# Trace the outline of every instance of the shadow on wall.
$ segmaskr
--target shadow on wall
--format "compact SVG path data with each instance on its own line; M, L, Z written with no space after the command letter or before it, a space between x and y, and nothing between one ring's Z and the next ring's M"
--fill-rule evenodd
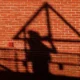
M25 55L26 59L23 61L22 62L24 66L26 69L26 73L21 73L17 72L15 73L11 71L3 66L1 67L4 67L6 71L7 72L1 72L1 74L3 73L6 77L6 78L10 78L11 80L11 77L18 78L18 79L22 78L23 79L25 78L31 80L29 79L34 80L32 79L37 80L54 80L52 79L59 80L65 80L69 79L76 80L80 78L76 78L61 76L55 76L51 74L50 75L49 69L49 65L47 65L51 62L50 53L57 54L58 54L58 52L56 48L53 43L53 41L69 42L80 42L79 40L72 40L52 39L51 28L50 20L49 9L50 9L55 13L56 13L59 18L75 32L73 33L76 33L79 37L80 35L73 26L69 23L51 6L47 3L44 3L39 9L22 28L13 39L16 40L23 40L24 42L24 47ZM29 38L26 37L26 30L25 30L38 15L43 10L45 10L46 14L45 13L46 17L46 20L48 32L47 36L41 37L39 33L35 31L28 31L27 33L29 36ZM33 66L33 74L28 73L27 68L28 65L27 64L28 61L31 61ZM42 43L42 41L48 41L50 44L52 48L49 48ZM62 63L58 63L60 69L63 70L64 68ZM26 43L28 42L30 48L29 51L26 47ZM24 38L20 38L19 35L22 33L24 33ZM7 76L6 75L6 73L8 73ZM17 56L16 53L15 55ZM16 67L18 68L17 65ZM1 78L3 78L2 76Z

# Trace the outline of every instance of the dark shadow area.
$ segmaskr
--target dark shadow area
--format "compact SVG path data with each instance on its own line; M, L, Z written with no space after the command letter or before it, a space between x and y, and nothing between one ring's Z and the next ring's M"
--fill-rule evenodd
M3 80L20 80L18 79L22 80L41 80L39 78L37 79L36 78L34 75L35 74L28 73L24 74L26 73L21 73L15 72L17 73L13 72L0 72L0 79ZM48 77L47 75L45 80L80 80L80 78L71 77L61 76L56 75L48 74ZM44 80L43 78L42 80Z
M23 63L23 65L26 69L26 73L22 73L18 72L17 61L21 61L17 59L17 54L15 51L14 55L15 53L15 58L14 62L15 60L16 64L15 66L17 70L17 72L13 72L7 68L1 65L0 66L5 69L5 71L1 71L0 74L0 79L5 80L5 79L8 80L14 79L15 80L21 79L22 80L26 80L24 79L31 80L79 80L80 78L70 77L55 75L50 74L49 69L49 65L47 64L51 62L50 53L57 54L58 54L57 50L58 49L54 46L53 41L66 42L80 42L79 40L72 40L56 39L52 39L51 28L50 20L49 9L51 9L65 24L69 26L68 27L74 31L74 33L76 33L79 37L80 35L72 25L68 22L53 8L52 7L52 6L47 3L44 3L39 9L30 19L22 28L13 39L16 40L23 40L24 42L24 50L26 59L22 61ZM33 20L39 15L42 10L45 10L47 28L48 32L47 36L45 36L41 37L39 33L34 31L28 31L27 33L29 36L29 38L26 37L26 26L27 28L29 24L30 25ZM27 70L27 62L30 61L31 61L33 66L33 74L29 73ZM41 42L43 41L46 41L50 43L51 47L52 48L49 48ZM59 63L55 62L59 65L59 69L62 70L64 69L63 64L67 64L68 63ZM24 38L20 38L19 35L22 33L24 33ZM29 51L26 47L26 43L28 43L30 48ZM14 59L5 59L1 58L0 61L1 59L4 60L12 60ZM71 65L73 64L68 64L70 65Z
M27 43L28 42L30 47L30 51L27 53L26 51L26 55L29 54L27 55L29 56L25 57L29 59L27 60L32 62L34 75L40 79L41 80L43 79L43 78L40 77L44 76L44 79L45 79L48 74L49 74L49 69L48 71L49 67L48 69L48 63L49 63L51 59L50 58L50 54L51 52L55 54L56 52L57 54L57 51L55 47L53 45L52 49L49 48L42 43L42 41L43 39L47 41L49 41L49 38L47 37L40 37L40 36L37 32L31 31L29 31L28 34L29 34L29 38L27 39ZM26 67L28 65L25 64L26 62L25 60L24 66Z

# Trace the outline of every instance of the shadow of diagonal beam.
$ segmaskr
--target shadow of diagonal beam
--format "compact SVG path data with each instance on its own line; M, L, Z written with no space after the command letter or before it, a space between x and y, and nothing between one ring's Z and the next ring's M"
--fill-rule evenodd
M3 65L0 64L0 68L1 67L7 71L12 72L12 71Z
M56 13L58 17L67 25L80 37L80 33L69 23L66 19L55 10L52 6L47 3L46 4L54 13L55 11L55 15Z
M45 6L45 4L43 4L33 16L26 22L22 28L17 34L14 38L13 36L13 39L18 39L19 41L19 38L17 37L21 32L25 32L25 28L37 17L44 8ZM22 39L25 40L27 39Z

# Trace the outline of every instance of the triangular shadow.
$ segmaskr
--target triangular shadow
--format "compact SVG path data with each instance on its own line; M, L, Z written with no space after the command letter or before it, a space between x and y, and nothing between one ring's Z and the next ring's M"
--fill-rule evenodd
M13 39L16 39L16 40L23 40L27 38L24 36L24 38L21 38L19 36L23 31L25 35L25 28L28 27L28 25L30 25L32 22L38 16L42 10L45 10L46 11L46 16L47 18L46 18L47 19L47 25L49 30L50 25L50 21L49 21L50 19L49 19L49 12L48 12L48 9L51 9L65 24L68 25L69 28L71 28L74 31L74 33L76 33L77 34L77 36L80 36L80 33L61 15L50 5L47 2L42 5L33 16L25 24L20 31L16 34ZM70 40L67 40L66 42ZM72 41L71 39L70 41ZM65 41L65 40L62 40ZM57 41L59 41L57 40ZM49 19L49 20L48 20ZM55 39L56 40L56 39ZM74 41L73 41L74 42Z

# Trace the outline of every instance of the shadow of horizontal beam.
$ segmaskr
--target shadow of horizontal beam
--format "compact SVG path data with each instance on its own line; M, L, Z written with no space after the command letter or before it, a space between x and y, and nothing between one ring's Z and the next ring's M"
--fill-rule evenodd
M64 54L71 55L80 56L80 53L73 53L67 52L69 53L65 52L59 52L56 54Z
M12 51L10 50L15 51L25 51L25 49L20 49L8 48L0 48L0 51L4 51L2 50L8 51L6 50ZM59 52L56 54L62 54L75 55L80 56L80 53L74 53L70 52L72 53L68 52ZM30 51L28 48L27 52ZM1 53L0 52L0 54L1 54Z
M49 63L56 64L60 64L65 65L76 66L80 66L80 64L69 63L63 62L52 62L52 61Z
M56 64L69 65L76 66L80 66L80 64L71 63L63 62L58 62L50 61L50 63ZM15 59L17 60L13 59L4 58L0 58L0 62L1 60L4 61L14 61L19 62L23 62L25 60Z
M11 61L25 61L23 60L18 59L14 60L16 59L4 58L0 58L0 60Z
M61 39L57 38L59 39L52 39L52 41L59 42L75 42L73 43L77 42L80 42L80 40L78 39ZM28 39L26 38L22 38L18 40L23 40L24 41ZM44 40L43 38L42 40Z
M62 42L80 42L80 40L72 39L54 39L51 41Z
M80 64L76 63L77 64L73 63L61 62L52 62L50 63L56 64L69 65L76 66L80 66ZM0 58L0 62L2 59L2 61L6 60L4 61L10 61L23 62L24 60L25 59L19 60L21 59L17 59L5 58ZM24 51L24 49L18 49L6 48L0 48L0 50L5 50L3 51L7 50L12 51L10 50L14 51L12 50L17 51ZM71 55L80 56L80 53L71 53L67 52L69 53L65 52L58 52L58 54L64 54Z
M7 48L1 48L0 46L0 50L15 50L20 51L24 51L24 49L19 49Z

